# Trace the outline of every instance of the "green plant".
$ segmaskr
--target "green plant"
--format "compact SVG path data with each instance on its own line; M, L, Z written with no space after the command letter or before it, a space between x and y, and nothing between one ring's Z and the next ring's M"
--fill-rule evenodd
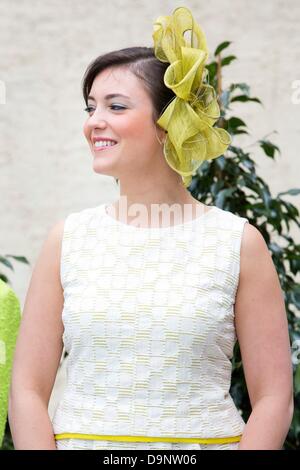
M5 432L1 448L0 450L14 450L14 447L10 430L8 421L7 420Z
M300 227L299 211L293 204L285 200L284 196L288 195L292 196L300 194L300 189L291 189L272 196L269 186L256 172L256 165L249 152L239 146L233 144L235 136L239 134L248 134L246 123L240 118L230 113L232 105L236 102L250 103L248 102L262 103L258 98L250 96L250 87L244 83L232 83L227 89L222 90L221 72L223 67L228 65L237 58L231 54L221 59L221 52L227 48L232 42L227 41L220 44L214 52L214 59L207 67L210 78L209 82L216 90L220 107L220 117L216 125L224 128L232 135L232 143L225 155L210 161L204 162L192 179L189 190L194 197L204 203L214 205L247 218L262 234L268 246L280 280L285 299L286 311L288 319L290 340L292 348L296 345L300 338L299 330L300 324L300 317L296 315L300 305L300 284L296 282L296 276L300 269L300 245L295 242L289 233L291 222ZM245 381L238 341L234 350L231 394L244 419L247 420L251 412L251 408ZM300 360L293 360L294 373L295 413L287 438L284 445L284 449L292 449L299 448L300 430ZM259 147L263 154L269 158L275 159L276 152L280 153L279 147L265 137L252 144Z
M3 441L1 446L1 450L12 450L14 449L11 435L8 421L7 419L6 425L4 437L3 436ZM0 263L1 263L10 269L14 270L14 268L12 264L9 260L8 258L12 258L16 260L17 261L22 262L26 264L30 264L26 257L20 256L8 255L4 255L6 256L0 256ZM7 276L1 272L0 273L0 279L8 284L11 284Z
M12 264L9 260L8 258L12 258L16 260L17 261L27 264L30 264L26 257L20 256L11 255L7 254L9 255L0 256L0 265L1 263L5 266L14 271L14 268ZM0 279L9 284L10 284L10 282L8 278L5 274L0 271Z

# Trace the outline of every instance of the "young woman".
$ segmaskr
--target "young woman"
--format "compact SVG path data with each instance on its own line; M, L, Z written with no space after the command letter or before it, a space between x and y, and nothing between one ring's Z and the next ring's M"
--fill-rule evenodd
M71 214L52 228L44 245L33 273L25 305L16 349L10 399L9 420L16 449L281 449L288 431L293 412L292 373L287 322L283 298L277 274L265 242L259 231L244 218L214 206L207 206L193 198L182 181L182 176L167 162L165 150L168 134L156 121L175 95L164 83L164 75L168 65L157 59L152 48L135 47L112 52L99 57L88 67L83 83L83 92L88 114L83 131L91 150L94 172L118 178L121 197L112 204L103 204ZM238 338L252 410L248 423L244 422L229 393L233 348ZM69 355L66 387L51 423L47 408L64 345Z

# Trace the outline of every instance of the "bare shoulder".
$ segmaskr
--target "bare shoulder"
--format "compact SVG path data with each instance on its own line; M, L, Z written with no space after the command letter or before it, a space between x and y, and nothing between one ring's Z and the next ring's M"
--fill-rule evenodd
M241 243L241 255L249 256L253 254L259 250L269 250L263 236L259 230L255 226L250 223L245 223Z
M50 230L59 237L61 238L63 233L65 221L65 219L62 219L53 224Z
M64 298L60 277L60 266L61 248L64 225L64 220L60 220L52 225L45 238L33 269L22 314L22 318L15 351L12 385L12 391L21 389L36 390L42 397L48 403L56 375L63 349L62 335L64 328L62 320L62 314Z
M59 220L52 225L48 231L41 246L36 262L34 266L25 304L24 312L27 316L28 311L27 304L36 299L39 298L42 305L43 302L41 296L52 299L51 304L55 299L59 305L63 297L63 292L60 280L60 272L61 254L62 242L65 220ZM28 309L32 312L32 308Z
M281 287L279 278L271 254L263 236L257 228L249 223L245 223L241 241L240 274L234 309L235 313L235 325L242 358L247 386L252 407L264 396L276 396L278 400L286 404L286 409L290 410L290 397L292 397L292 375L287 317L285 309L284 294Z
M235 315L237 324L246 319L261 321L267 314L271 319L271 312L279 311L284 312L284 298L277 271L267 244L261 232L254 226L249 223L245 223L241 241L240 258L240 272L235 304Z
M61 245L62 240L63 236L65 221L65 219L61 219L53 224L48 231L48 234L46 239L48 239L52 240L52 242L58 244L56 245Z
M253 225L249 223L245 223L241 241L240 258L240 280L242 281L244 276L251 271L255 270L256 274L256 277L259 276L260 270L259 272L258 267L268 269L274 271L273 261L270 252L263 236L259 230Z
M42 245L41 252L39 257L40 261L41 259L46 258L53 266L56 265L56 269L60 264L61 252L63 235L64 231L65 219L63 219L56 222L52 225L48 231L44 241Z

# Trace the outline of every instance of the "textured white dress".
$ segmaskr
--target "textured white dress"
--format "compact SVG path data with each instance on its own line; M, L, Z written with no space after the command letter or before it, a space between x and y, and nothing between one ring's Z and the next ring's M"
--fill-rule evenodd
M135 227L119 221L106 213L106 204L67 215L65 222L61 258L61 281L64 291L64 303L62 318L64 326L63 340L67 353L67 384L52 420L57 449L237 449L238 442L222 444L204 444L185 442L132 442L70 438L60 438L64 433L74 433L105 436L143 436L189 438L221 438L242 435L245 424L229 393L231 380L233 347L237 339L234 324L234 306L240 271L240 248L244 225L249 220L215 207L195 219L171 227L153 228Z

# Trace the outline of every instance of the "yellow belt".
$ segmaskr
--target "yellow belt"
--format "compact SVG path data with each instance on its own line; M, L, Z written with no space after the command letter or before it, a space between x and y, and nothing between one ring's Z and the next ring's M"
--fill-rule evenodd
M189 443L212 444L217 444L235 442L240 442L242 435L220 438L198 438L194 437L190 438L166 437L140 436L131 436L109 435L95 435L91 434L71 433L62 433L60 434L55 434L54 437L56 440L72 438L76 439L93 440L125 441L128 442L184 442Z

